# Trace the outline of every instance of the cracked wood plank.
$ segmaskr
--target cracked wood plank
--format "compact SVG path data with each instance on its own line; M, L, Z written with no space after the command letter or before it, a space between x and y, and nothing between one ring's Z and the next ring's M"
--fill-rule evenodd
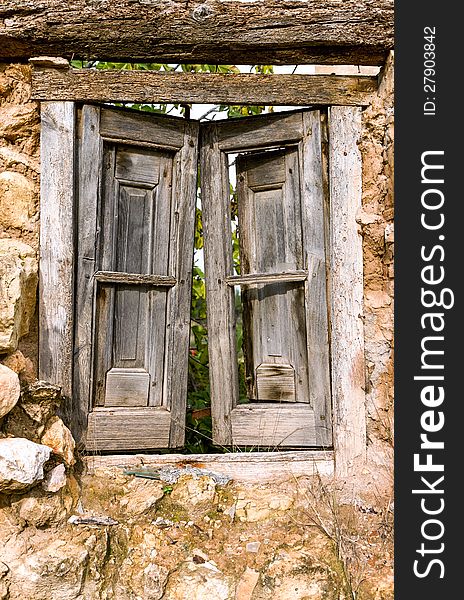
M158 455L142 454L94 456L84 456L83 460L87 468L91 472L100 467L128 467L132 468L149 467L155 468L172 467L180 468L187 465L204 469L227 476L236 481L258 483L281 481L314 475L332 475L334 470L334 456L332 451L309 450L305 451L297 451L269 452L243 452L219 454L193 454L188 456L180 454L168 454Z
M0 59L24 59L39 55L74 57L96 60L180 62L193 63L305 64L316 63L381 65L392 47L394 22L393 0L311 0L307 3L296 0L264 0L245 2L238 0L191 0L117 0L111 4L111 11L105 10L100 0L75 0L71 3L64 3L60 0L5 0L0 8Z
M293 106L316 104L321 105L368 105L377 89L377 78L368 76L310 75L284 75L177 73L161 73L154 71L147 71L44 68L39 64L33 63L35 67L33 73L33 97L37 100L65 100L105 102L109 100L116 102L152 102L242 104L275 104Z
M346 476L357 463L364 461L366 450L365 367L363 312L363 269L362 240L356 221L356 215L361 207L362 187L362 164L358 143L361 136L361 109L349 107L332 107L329 112L330 215L332 300L331 312L332 320L332 385L334 440L337 475Z
M73 191L74 179L75 108L72 102L42 103L41 112L41 163L42 169L40 201L41 211L40 244L39 315L39 378L61 386L63 394L69 402L72 395L73 333L74 234L73 227L74 197ZM63 409L67 412L69 405Z

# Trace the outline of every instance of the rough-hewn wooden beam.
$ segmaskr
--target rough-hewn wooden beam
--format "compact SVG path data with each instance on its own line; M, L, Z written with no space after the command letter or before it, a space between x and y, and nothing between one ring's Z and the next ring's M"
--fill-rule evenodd
M308 275L307 271L299 270L297 271L293 271L278 273L247 274L240 276L230 276L226 278L226 283L231 286L238 285L244 285L268 283L295 282L300 282L306 280Z
M363 308L363 263L362 240L356 220L356 216L361 207L362 189L362 162L358 144L361 137L361 109L353 107L331 107L329 111L329 151L331 254L331 316L332 389L335 462L337 476L345 477L357 466L364 462L366 455L366 416L365 373L366 365L364 341Z
M334 459L332 451L303 451L272 452L245 452L218 454L197 454L193 455L169 454L159 455L147 454L92 456L83 457L84 463L91 474L100 467L143 468L159 469L165 467L174 467L181 468L187 466L201 468L217 474L225 475L236 481L254 483L260 483L293 480L297 477L310 477L316 475L332 475L334 470Z
M49 69L35 68L33 75L33 97L38 100L112 101L143 102L171 102L236 104L323 105L368 105L377 87L377 77L324 75L281 75L160 73L152 71L136 71L73 69Z
M73 335L73 248L74 244L73 223L73 192L75 125L75 108L73 103L42 103L41 112L41 161L42 169L40 203L41 211L40 244L39 323L39 378L60 385L64 396L69 399L72 393Z
M56 0L4 0L0 6L0 59L25 59L39 54L105 60L216 63L286 64L315 63L381 65L393 44L393 0L194 0L117 0L110 2L99 0L74 0L68 3Z
M140 274L119 272L99 271L94 274L95 280L104 283L135 285L155 286L162 287L171 287L176 284L177 280L173 277L167 276Z

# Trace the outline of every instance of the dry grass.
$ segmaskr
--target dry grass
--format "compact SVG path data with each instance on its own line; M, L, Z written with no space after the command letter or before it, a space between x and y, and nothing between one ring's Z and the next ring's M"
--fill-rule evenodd
M304 506L300 525L317 527L321 531L332 541L346 584L346 592L351 600L368 600L372 597L372 589L375 585L375 580L380 572L387 574L393 570L393 521L392 494L378 491L371 495L370 502L363 501L353 493L349 498L343 482L333 479L323 479L318 473L308 485L303 487L297 482L299 491L302 496Z

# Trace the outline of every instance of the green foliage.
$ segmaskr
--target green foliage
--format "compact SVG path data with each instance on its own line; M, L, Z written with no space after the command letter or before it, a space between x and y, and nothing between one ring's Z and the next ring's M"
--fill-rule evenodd
M251 106L229 105L219 105L219 111L227 111L228 118L235 118L251 116L258 115L264 111L266 107L261 105L259 106ZM272 112L271 109L273 107L270 107L270 112Z

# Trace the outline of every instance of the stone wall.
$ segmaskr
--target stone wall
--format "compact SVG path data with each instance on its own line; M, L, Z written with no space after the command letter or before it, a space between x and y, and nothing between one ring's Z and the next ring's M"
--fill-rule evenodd
M0 513L0 535L4 543L0 560L0 599L16 600L354 600L392 600L392 515L389 503L377 506L378 498L358 495L343 499L342 494L332 482L312 481L303 478L278 485L246 485L235 482L218 481L215 473L191 473L184 467L169 472L142 470L130 475L121 468L96 468L81 479L81 492L71 477L60 491L48 494L42 489L26 496L13 495Z
M358 220L363 236L364 276L365 299L364 308L364 321L366 364L366 378L368 457L388 469L392 470L393 434L393 321L394 273L393 266L394 244L393 170L394 116L394 57L393 52L388 59L377 97L363 115L363 134L360 146L363 162L363 206Z

